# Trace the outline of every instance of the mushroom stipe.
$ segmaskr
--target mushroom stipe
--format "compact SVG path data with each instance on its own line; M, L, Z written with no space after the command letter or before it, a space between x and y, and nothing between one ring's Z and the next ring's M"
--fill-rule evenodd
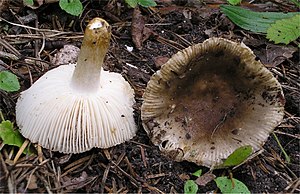
M27 90L21 93L16 106L16 120L22 134L32 142L40 144L44 148L65 153L80 153L91 149L95 147L102 148L107 148L124 142L132 138L135 134L137 130L133 116L134 92L130 85L120 74L102 70L103 61L108 49L111 35L110 26L106 21L100 18L96 18L91 20L86 29L77 64L62 65L46 73L39 79Z

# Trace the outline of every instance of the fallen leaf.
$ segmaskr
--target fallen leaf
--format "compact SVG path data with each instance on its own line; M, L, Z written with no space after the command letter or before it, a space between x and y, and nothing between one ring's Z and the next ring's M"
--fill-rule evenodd
M298 50L298 48L291 46L287 46L275 45L271 43L269 43L265 40L250 38L249 39L245 39L243 42L248 46L253 47L253 50L255 54L265 66L270 67L274 67L279 65L286 60L292 58L294 53Z
M154 57L154 62L156 67L158 68L156 69L160 69L161 66L166 63L169 59L169 57L165 56L159 56L155 58Z
M144 26L143 33L142 43L148 39L152 34L153 36L153 32L152 29L145 27Z
M0 3L0 12L2 12L2 11L7 9L9 5L8 1L5 1L1 0Z
M183 173L179 175L179 178L183 181L189 180L190 178L190 176L188 174L184 173Z
M27 183L28 185L27 189L34 190L32 189L37 189L38 187L37 183L37 179L35 175L33 173L32 175L27 177L27 181L29 181L29 183Z
M133 15L131 27L131 32L132 40L138 50L140 50L142 49L143 31L143 30L145 26L145 20L140 11L138 7L137 6L134 10Z
M171 5L170 6L162 7L157 9L160 14L165 15L166 15L172 12L177 11L180 9L182 9L182 7Z
M197 178L195 182L200 186L204 186L208 183L215 179L216 177L214 174L210 173L206 173L201 176Z
M82 188L88 184L96 178L98 178L94 176L90 177L89 177L87 173L84 170L79 177L75 177L64 176L61 181L64 188L65 186L67 190L77 190L81 188Z
M297 50L297 48L293 47L282 46L272 45L267 45L266 51L266 55L267 63L272 65L273 67L278 65L285 61L286 60L293 57L293 52L294 54Z
M142 15L138 7L137 6L134 10L133 15L131 26L131 32L132 40L135 46L139 51L140 49L141 51L143 42L147 40L153 33L153 31L145 26L145 19Z
M262 63L268 67L274 67L279 65L288 59L293 57L293 55L297 50L297 48L290 46L282 46L270 44L267 44L266 49L258 49L258 52L255 54L258 56Z
M60 65L72 63L76 63L80 49L77 47L73 45L64 45L64 47L58 51L52 59L51 61L53 64L54 65L58 66Z

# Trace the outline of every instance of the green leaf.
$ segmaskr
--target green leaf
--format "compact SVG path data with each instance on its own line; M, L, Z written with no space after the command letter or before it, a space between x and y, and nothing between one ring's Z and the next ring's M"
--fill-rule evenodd
M4 121L3 120L0 124L0 138L2 139L3 143L9 145L14 146L21 147L25 139L24 138L19 132L18 130L14 130L13 128L13 124L8 120Z
M239 5L240 4L242 0L227 0L228 3L232 5Z
M200 169L198 170L191 175L193 175L197 177L200 177L202 173L202 169Z
M232 154L230 154L221 166L226 167L236 166L236 165L240 164L246 160L251 154L253 150L252 147L253 146L247 145L236 149Z
M138 0L125 0L125 1L130 7L135 8L137 6L138 2Z
M184 194L196 194L198 190L198 185L192 180L188 180L185 182L184 189Z
M215 179L217 186L221 191L223 193L243 193L250 194L250 192L246 185L242 182L236 179L232 178L232 180L227 178L228 177L219 177Z
M14 130L13 125L10 120L5 120L7 121L2 121L0 124L0 138L3 142L6 145L15 146L20 148L23 144L25 140L26 139L22 136L18 130ZM28 147L22 152L25 154L30 154L35 153Z
M283 12L256 12L241 8L242 7L227 5L220 5L221 11L233 22L240 27L247 30L258 33L267 33L268 28L277 20L289 18L299 14L299 12L281 13Z
M20 89L20 85L16 75L8 71L1 71L0 74L0 89L5 90L3 91L11 92L18 91Z
M23 4L26 6L33 6L34 5L34 1L32 0L23 0Z
M68 13L75 16L79 16L82 12L83 10L83 6L81 2L79 1L81 0L60 0L59 3L60 7Z
M153 7L157 5L155 1L153 0L138 0L138 4L144 7Z
M297 0L289 0L292 2L297 6L300 7L300 2Z
M267 38L272 41L273 41L277 44L280 43L289 44L290 42L295 40L300 37L300 28L299 30L300 22L300 14L299 14L290 18L279 20L278 20L268 28L267 33Z

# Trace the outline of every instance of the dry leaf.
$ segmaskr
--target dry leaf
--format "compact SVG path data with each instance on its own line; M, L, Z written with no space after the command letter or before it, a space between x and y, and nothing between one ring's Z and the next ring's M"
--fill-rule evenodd
M138 7L137 6L134 10L133 15L131 27L131 30L132 40L138 50L141 50L142 46L143 34L143 30L145 26L145 21L143 16L142 16L140 11Z
M84 170L79 177L75 177L64 176L62 179L62 184L64 188L65 186L67 190L76 190L81 188L85 186L95 179L96 178L95 176L91 177L90 178Z
M157 67L159 70L161 66L166 63L169 59L169 57L165 56L159 56L155 58L154 57L154 62L156 67Z
M208 183L215 179L216 177L214 174L210 173L206 173L201 176L197 178L195 182L200 186L204 186Z
M278 65L285 61L285 60L290 58L293 57L293 53L297 51L297 48L293 47L282 46L272 45L267 45L266 52L266 62L272 66L274 66L273 67Z
M28 185L27 189L31 190L36 189L38 188L37 181L37 179L35 175L33 173L32 175L27 178L29 182ZM28 178L30 177L30 179Z
M54 63L52 64L57 66L60 65L72 63L76 63L77 61L78 56L80 49L77 47L73 45L64 45L64 47L58 51L52 59L51 62Z

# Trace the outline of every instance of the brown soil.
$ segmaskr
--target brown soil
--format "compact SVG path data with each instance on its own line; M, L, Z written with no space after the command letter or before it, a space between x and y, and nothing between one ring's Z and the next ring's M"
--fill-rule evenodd
M0 56L0 70L7 69L16 74L20 81L22 91L28 88L35 81L46 72L56 66L50 62L56 52L66 44L80 46L83 32L88 20L98 16L107 20L112 26L113 40L106 58L104 69L121 73L131 84L134 88L136 93L135 118L139 128L137 135L130 141L107 150L96 149L80 154L71 155L58 153L43 149L40 156L35 155L31 156L22 155L14 165L13 161L17 150L11 146L1 144L0 161L0 192L92 192L101 193L106 192L135 193L139 192L168 193L182 193L185 180L197 178L191 174L201 168L205 173L210 169L186 162L175 162L162 155L157 147L152 144L142 126L140 118L140 110L143 92L150 77L169 58L179 50L192 44L199 43L210 37L221 37L244 43L252 49L257 56L281 83L286 97L285 115L283 123L275 129L275 133L291 161L287 162L277 142L272 134L264 146L264 150L252 159L236 169L232 170L233 176L246 184L252 193L299 192L300 158L299 142L300 122L300 75L299 52L296 52L299 40L287 45L275 45L267 40L264 35L255 34L237 27L220 12L219 4L226 1L211 1L201 4L196 1L160 1L157 7L150 9L139 7L145 23L144 40L139 50L135 46L132 39L131 23L133 16L133 9L126 7L123 1L84 1L85 9L83 14L79 17L74 17L67 14L59 8L58 3L45 4L35 10L24 6L18 1L0 1L0 51L12 54L18 58ZM10 93L0 91L1 111L5 118L15 122L15 104L20 92ZM263 2L256 4L243 3L243 6L259 11L296 11L293 5L284 1L271 1L267 3ZM199 192L218 191L213 181L204 186L199 186ZM229 175L228 170L213 170L216 176ZM65 33L37 31L35 28L57 30ZM134 47L132 52L127 51L126 46ZM18 26L14 24L23 24Z

